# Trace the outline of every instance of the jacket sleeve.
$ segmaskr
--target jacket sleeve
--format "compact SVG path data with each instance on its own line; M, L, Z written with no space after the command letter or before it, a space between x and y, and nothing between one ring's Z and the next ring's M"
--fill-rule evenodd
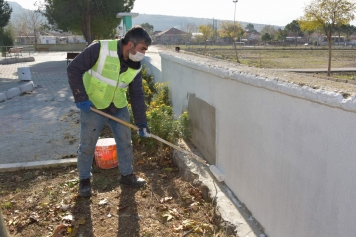
M141 72L136 75L136 76L133 81L129 84L129 93L134 119L135 124L147 122L146 113L146 107L144 99L144 94L142 84L142 74Z
M85 101L89 99L84 87L83 78L83 74L87 71L91 69L95 64L98 59L100 51L100 42L96 42L88 46L83 52L82 52L68 65L67 70L68 81L74 97L75 103Z

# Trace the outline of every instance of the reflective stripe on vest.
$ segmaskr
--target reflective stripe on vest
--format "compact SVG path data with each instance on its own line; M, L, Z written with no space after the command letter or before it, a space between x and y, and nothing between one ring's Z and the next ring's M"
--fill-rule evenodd
M107 108L112 101L118 109L127 106L127 102L126 95L127 87L141 70L141 68L137 70L129 68L127 71L120 74L120 61L117 54L117 40L104 40L100 42L101 46L98 60L90 71L85 72L83 79L85 88L90 100L92 101L96 108L101 109Z

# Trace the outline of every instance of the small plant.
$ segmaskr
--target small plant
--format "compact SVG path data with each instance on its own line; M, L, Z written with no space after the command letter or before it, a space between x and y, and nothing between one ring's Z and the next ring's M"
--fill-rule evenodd
M169 92L168 83L155 83L154 88L155 93L154 93L150 102L150 109L152 109L160 106L161 105L165 105L170 106Z
M68 187L69 188L71 188L76 187L79 182L79 180L75 179L67 181L64 185Z
M180 117L180 128L182 135L183 139L187 139L191 138L190 121L189 116L187 112L184 112Z
M151 133L171 143L175 144L178 140L183 138L186 139L190 138L190 120L187 112L184 112L178 119L174 119L173 110L170 103L168 83L154 83L153 77L147 74L147 71L143 71L143 85L145 97L145 102L147 106L147 110L146 112L148 125ZM165 147L161 142L154 139L141 138L134 129L132 132L132 140L146 147L148 153L150 153L155 151L160 148ZM129 103L129 107L131 118L131 122L133 122L133 118L131 105Z
M1 205L2 207L9 210L13 208L15 204L14 202L8 201L4 201Z
M142 70L142 74L143 82L142 81L144 91L145 99L146 106L147 104L148 106L150 102L154 93L156 93L155 85L154 81L153 76L149 75L147 72L147 68L145 68Z

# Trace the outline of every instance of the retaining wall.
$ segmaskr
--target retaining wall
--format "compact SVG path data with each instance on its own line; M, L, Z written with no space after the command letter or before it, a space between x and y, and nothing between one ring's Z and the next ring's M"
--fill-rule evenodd
M84 50L86 46L86 43L78 43L74 44L37 44L37 48L49 48L49 51L78 51L80 52Z
M237 68L225 67L213 60L194 57L184 54L160 52L162 71L159 80L169 82L171 100L177 116L187 110L193 119L192 124L193 141L210 164L215 164L226 176L225 182L238 198L243 202L265 229L265 233L271 237L354 236L356 232L356 149L356 99L352 96L346 99L339 93L330 90L316 89L291 83L259 76L250 69L246 72Z

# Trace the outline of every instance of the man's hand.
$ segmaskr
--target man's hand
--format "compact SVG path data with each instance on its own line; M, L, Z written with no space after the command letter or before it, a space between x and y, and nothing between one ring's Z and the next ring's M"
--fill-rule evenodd
M90 110L91 105L93 108L94 106L94 104L89 100L85 100L87 101L84 101L76 103L77 108L78 108L83 111L85 112L89 112Z
M136 124L139 129L137 133L139 133L137 134L144 138L146 138L150 137L150 131L146 122L142 123Z

